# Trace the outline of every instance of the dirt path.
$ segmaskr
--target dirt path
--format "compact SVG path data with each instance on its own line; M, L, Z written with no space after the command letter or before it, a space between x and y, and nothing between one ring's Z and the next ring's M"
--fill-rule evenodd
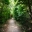
M4 25L8 27L4 28L6 29L1 32L21 32L19 27L14 19L13 18L8 20L8 25Z

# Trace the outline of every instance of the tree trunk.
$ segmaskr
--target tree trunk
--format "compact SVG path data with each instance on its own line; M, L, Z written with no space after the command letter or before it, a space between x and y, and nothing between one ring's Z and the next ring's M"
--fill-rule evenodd
M30 4L31 0L28 0L28 4L30 13L31 20L32 20L32 16L31 5L30 6L31 2Z

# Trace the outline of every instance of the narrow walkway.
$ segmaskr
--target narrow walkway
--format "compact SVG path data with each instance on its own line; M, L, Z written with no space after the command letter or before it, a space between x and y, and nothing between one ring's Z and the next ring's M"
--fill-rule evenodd
M20 30L17 24L16 23L16 22L13 18L8 21L9 23L8 22L8 27L6 32L20 32Z
M12 19L9 19L7 23L7 24L4 25L4 28L1 29L0 32L2 31L3 32L21 32L20 28L17 24L19 23L16 23L16 19L15 21L13 17Z

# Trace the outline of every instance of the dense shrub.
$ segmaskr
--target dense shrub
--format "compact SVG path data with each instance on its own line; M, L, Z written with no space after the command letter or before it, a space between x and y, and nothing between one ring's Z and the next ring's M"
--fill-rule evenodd
M6 22L10 17L10 13L9 4L9 0L1 0L0 3L0 24L2 24L6 23Z
M10 18L10 12L9 8L5 6L5 8L4 6L2 11L1 12L1 16L0 14L1 18L0 19L1 19L0 23L5 23L7 20L8 19Z
M15 20L21 25L24 29L25 30L29 29L30 25L31 25L29 21L30 21L30 19L29 12L26 11L28 10L24 8L25 6L22 7L20 4L19 6L15 8L14 15Z

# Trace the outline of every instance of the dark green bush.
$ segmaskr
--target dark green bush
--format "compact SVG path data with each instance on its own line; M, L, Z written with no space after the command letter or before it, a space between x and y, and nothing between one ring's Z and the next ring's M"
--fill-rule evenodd
M9 4L9 0L0 0L0 24L2 24L6 23L6 22L10 17L10 13Z
M0 24L2 24L6 23L6 22L10 17L10 11L9 7L5 6L4 5L0 12Z
M27 13L27 9L23 8L26 6L22 7L21 6L19 7L18 5L18 9L16 6L14 13L14 17L15 19L24 29L25 30L29 29L30 25L31 25L29 21L30 21L30 16L28 11ZM24 10L23 11L23 9L24 9Z

